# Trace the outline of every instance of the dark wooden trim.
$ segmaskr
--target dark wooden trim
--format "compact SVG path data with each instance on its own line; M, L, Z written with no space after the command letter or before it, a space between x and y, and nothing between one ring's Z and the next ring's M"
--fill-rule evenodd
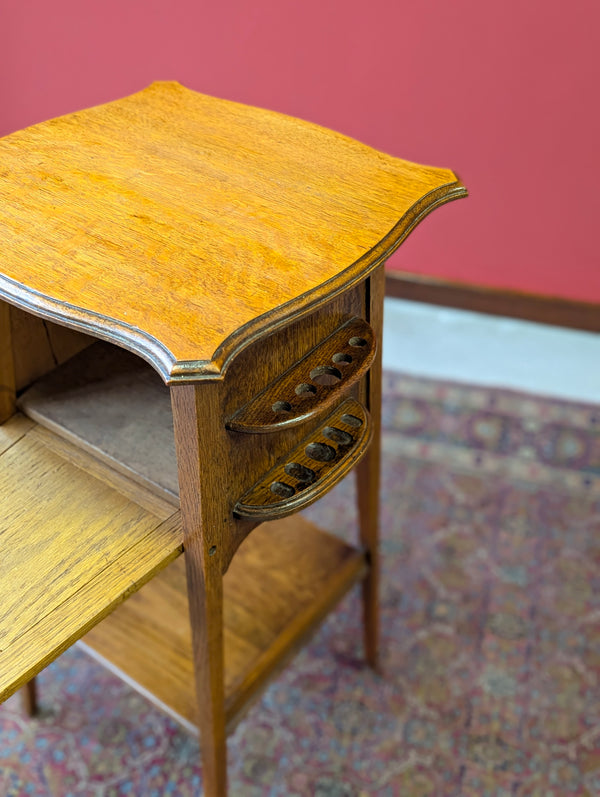
M600 333L600 303L587 302L557 297L457 282L404 272L396 272L387 270L385 290L386 296L454 308L521 319L546 324Z

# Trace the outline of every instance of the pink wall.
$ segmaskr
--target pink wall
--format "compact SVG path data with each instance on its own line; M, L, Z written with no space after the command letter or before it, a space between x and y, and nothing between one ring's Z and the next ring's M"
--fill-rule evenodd
M155 79L176 79L196 90L290 113L342 131L383 150L412 160L455 168L470 189L472 197L438 211L414 233L391 262L395 268L600 301L600 272L595 231L600 152L599 100L600 2L591 0L505 0L499 3L482 0L370 0L157 0L0 0L0 133L133 92Z

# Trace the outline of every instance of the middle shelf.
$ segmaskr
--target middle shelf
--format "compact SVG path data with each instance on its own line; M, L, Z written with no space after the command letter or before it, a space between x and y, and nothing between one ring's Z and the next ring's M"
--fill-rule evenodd
M133 354L100 341L81 352L30 387L18 400L23 412L42 426L103 462L111 468L153 491L174 506L178 506L178 480L170 392L148 365ZM233 511L236 517L259 522L283 517L306 507L324 494L354 466L366 451L372 432L368 411L354 398L345 398L336 386L335 392L318 393L320 411L308 420L304 439L290 445L274 464L254 474L254 479L239 492ZM340 338L365 342L365 351L355 360L356 370L346 381L351 382L361 374L372 358L374 339L366 322L352 318L315 350L342 348ZM237 440L236 445L248 445L248 435L230 430L225 434ZM323 408L329 408L330 414L325 418ZM366 337L357 339L356 332L360 332ZM282 430L272 426L275 435ZM310 353L297 366L311 357Z

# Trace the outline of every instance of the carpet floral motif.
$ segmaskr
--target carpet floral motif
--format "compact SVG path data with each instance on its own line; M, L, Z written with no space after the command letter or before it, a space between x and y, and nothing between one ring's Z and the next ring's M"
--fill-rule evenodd
M239 725L229 743L230 792L237 797L363 797L370 794L385 797L593 797L600 792L600 409L514 393L387 374L384 379L382 498L382 674L372 673L362 662L359 592L350 594ZM23 716L17 695L0 708L0 794L7 797L153 797L201 795L202 780L197 741L75 646L40 675L42 715L33 721ZM357 538L351 477L308 511L311 519L351 540Z

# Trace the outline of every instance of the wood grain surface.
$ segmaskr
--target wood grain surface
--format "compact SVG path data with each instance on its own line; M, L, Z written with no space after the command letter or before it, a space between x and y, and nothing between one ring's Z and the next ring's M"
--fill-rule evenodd
M375 361L362 384L360 397L369 410L372 433L371 443L367 452L356 468L360 542L365 551L369 567L365 578L362 583L363 611L363 627L366 658L371 667L378 669L380 660L379 641L380 634L379 597L381 565L380 558L379 525L381 452L382 351L380 346ZM380 266L368 279L366 316L380 339L383 332L383 303L385 283L384 267Z
M10 312L12 346L14 355L15 381L17 393L23 390L93 342L93 338L65 327L35 316L11 305Z
M304 422L334 406L365 373L373 360L377 346L371 327L363 319L355 318L344 324L233 415L227 422L227 429L249 433L267 433Z
M16 403L16 390L10 316L11 308L4 302L0 301L0 425L9 419L15 411Z
M29 419L17 413L6 422L0 426L0 454L2 454L10 448L34 427L34 423Z
M337 601L364 573L366 565L362 554L334 537L321 531L299 516L261 525L241 546L224 579L224 606L223 610L226 712L228 725L234 723L250 698L273 672L284 664ZM137 687L169 709L176 718L198 725L190 628L187 619L187 600L184 560L180 557L84 637L83 642L125 674Z
M376 151L342 135L290 117L202 95L173 82L160 82L121 100L45 122L0 139L0 295L23 308L135 350L152 363L167 381L219 374L235 351L253 338L304 312L362 277L388 256L422 217L439 204L467 193L452 171L416 165Z
M120 602L181 552L181 525L178 512L164 522L103 483L77 468L46 447L38 440L25 434L3 452L0 458L0 492L2 496L0 607L0 702L21 686ZM19 418L15 416L1 428L15 431Z
M370 440L371 432L368 413L359 403L352 399L346 399L326 419L295 447L291 450L236 503L234 510L235 516L261 520L271 520L287 516L308 506L326 493L345 476L364 454Z

